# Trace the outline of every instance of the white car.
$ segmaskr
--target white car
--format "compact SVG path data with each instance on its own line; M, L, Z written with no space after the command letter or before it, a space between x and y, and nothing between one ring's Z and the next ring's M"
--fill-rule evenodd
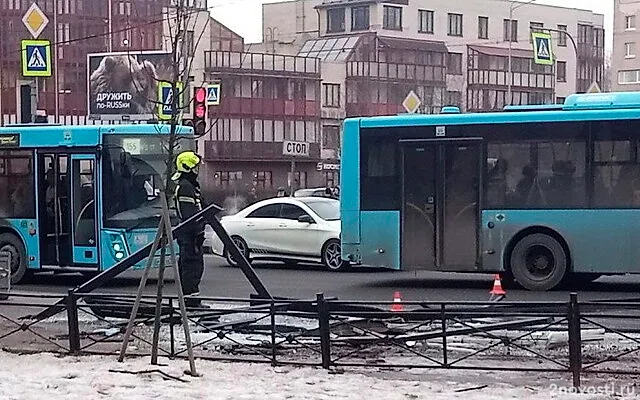
M299 262L322 263L328 270L337 271L346 269L349 264L341 259L340 230L340 202L334 199L318 197L281 197L264 200L251 205L234 215L221 217L221 223L239 249L250 262L258 260L265 261L282 261L288 264L295 264ZM231 266L237 265L219 238L211 230L207 234L214 254L224 257Z

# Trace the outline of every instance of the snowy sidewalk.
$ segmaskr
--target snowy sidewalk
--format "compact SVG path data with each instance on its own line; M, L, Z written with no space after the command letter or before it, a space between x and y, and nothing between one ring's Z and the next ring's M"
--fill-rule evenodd
M50 354L16 355L0 351L0 400L55 400L62 399L77 400L110 399L117 400L164 399L251 400L288 399L321 400L328 399L406 400L415 399L443 400L448 399L482 400L489 399L577 399L586 400L619 399L621 394L633 393L634 387L622 388L610 383L588 389L592 391L600 390L599 394L567 394L568 388L558 388L549 381L539 377L522 375L530 384L518 387L494 383L480 390L482 374L503 374L497 372L471 373L463 371L421 371L401 374L379 371L373 376L348 371L341 374L332 374L318 368L274 367L267 365L210 362L196 359L197 371L204 376L193 378L182 372L189 367L187 361L160 359L161 367L150 366L150 358L127 359L124 363L117 363L117 356L65 357ZM187 382L166 378L157 373L134 375L109 371L142 371L157 369ZM512 381L511 376L504 381Z

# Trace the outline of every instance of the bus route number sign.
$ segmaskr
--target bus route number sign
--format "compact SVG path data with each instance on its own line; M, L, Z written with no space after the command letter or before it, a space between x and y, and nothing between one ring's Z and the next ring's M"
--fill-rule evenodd
M137 138L126 138L122 140L122 146L125 151L133 155L139 155L141 152L141 140Z

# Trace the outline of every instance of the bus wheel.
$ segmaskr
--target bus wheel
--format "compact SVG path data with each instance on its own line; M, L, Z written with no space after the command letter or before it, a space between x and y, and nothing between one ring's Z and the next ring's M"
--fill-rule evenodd
M27 271L26 251L22 242L16 235L9 233L2 233L0 236L0 251L11 253L11 285L16 284L23 280Z
M516 281L526 289L536 291L546 291L552 289L558 285L563 279L567 270L567 256L562 245L557 240L550 236L545 234L531 234L521 239L514 248L511 254L510 260L511 269Z

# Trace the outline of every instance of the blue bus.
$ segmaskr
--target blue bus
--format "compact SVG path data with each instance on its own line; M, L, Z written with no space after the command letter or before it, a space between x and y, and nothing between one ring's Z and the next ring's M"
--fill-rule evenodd
M159 222L161 207L159 190L167 168L167 148L170 126L161 124L137 124L133 125L72 126L32 125L0 127L0 250L12 254L11 279L15 285L33 272L48 270L64 272L79 272L90 275L106 270L153 240ZM195 150L195 140L192 128L178 127L177 150Z
M347 119L344 124L341 167L342 257L356 266L453 272L499 273L529 290L550 290L565 282L588 282L602 276L640 272L640 93L571 94L563 104L543 106L512 106L496 112L463 114L455 107L445 107L439 115L408 115Z

